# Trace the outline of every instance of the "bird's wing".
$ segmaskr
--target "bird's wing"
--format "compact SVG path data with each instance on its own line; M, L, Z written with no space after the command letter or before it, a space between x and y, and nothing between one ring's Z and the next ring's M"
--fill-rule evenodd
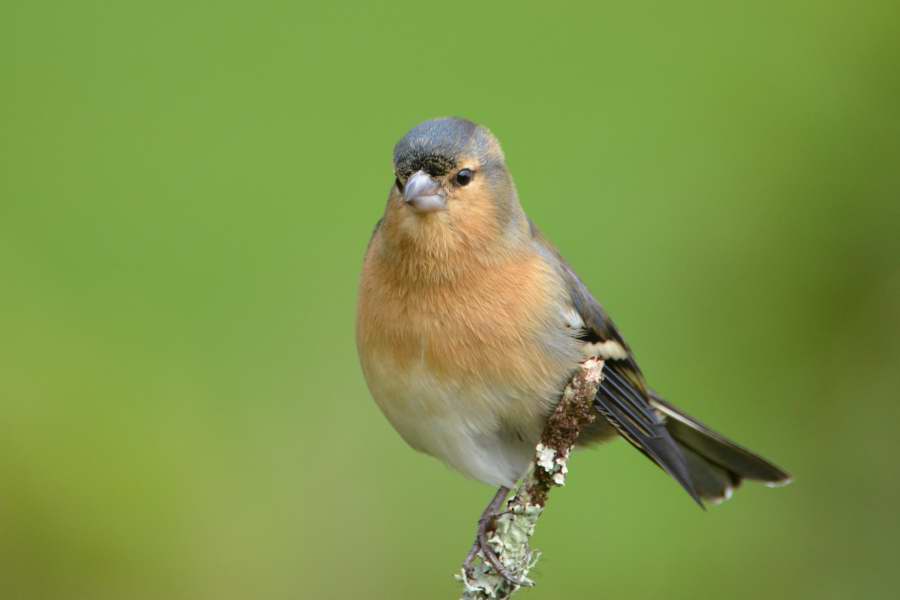
M367 252L376 236L381 228L384 220L383 218L380 218L373 229L371 236L367 245Z
M557 251L532 224L532 233L539 250L555 265L567 288L571 302L584 324L581 337L587 343L595 344L605 361L601 387L595 399L595 407L624 438L675 479L702 508L702 503L689 474L686 457L665 427L664 419L651 404L651 394L629 347L603 308Z

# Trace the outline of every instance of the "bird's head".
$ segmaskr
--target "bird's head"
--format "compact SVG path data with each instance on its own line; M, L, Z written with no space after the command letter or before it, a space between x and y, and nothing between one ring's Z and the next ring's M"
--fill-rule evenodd
M503 153L497 140L489 130L470 121L457 118L441 118L425 122L412 129L395 145L393 159L395 181L391 191L385 221L396 226L396 233L425 241L462 242L473 244L503 238L509 228L520 229L525 221Z

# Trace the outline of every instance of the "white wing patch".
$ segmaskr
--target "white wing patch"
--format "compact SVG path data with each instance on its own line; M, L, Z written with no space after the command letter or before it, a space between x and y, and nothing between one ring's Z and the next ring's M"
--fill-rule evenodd
M627 358L628 354L625 348L619 343L614 340L606 340L608 341L593 343L586 343L583 349L584 355L588 357L597 357L606 360L623 360Z
M582 348L583 356L587 358L595 357L606 360L622 360L627 358L628 354L625 348L621 344L614 340L606 340L608 341L593 343L585 343ZM563 320L567 328L575 332L579 333L583 331L585 327L585 323L582 317L574 307L568 306L562 312Z

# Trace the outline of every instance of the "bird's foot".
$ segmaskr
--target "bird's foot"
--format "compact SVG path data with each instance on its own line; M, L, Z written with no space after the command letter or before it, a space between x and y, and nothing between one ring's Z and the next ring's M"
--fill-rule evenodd
M490 544L488 534L493 528L495 519L504 513L497 512L509 493L509 488L500 487L496 495L483 512L479 520L475 541L463 564L465 575L471 578L474 574L475 562L478 557L482 557L485 563L510 584L514 586L524 587L529 584L516 577L502 562Z

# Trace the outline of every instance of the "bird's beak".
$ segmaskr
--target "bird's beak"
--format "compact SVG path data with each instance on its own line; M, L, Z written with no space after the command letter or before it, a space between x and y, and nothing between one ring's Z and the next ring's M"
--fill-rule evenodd
M415 210L418 212L431 212L446 209L446 199L441 190L440 184L432 177L420 169L408 179L404 187L403 194L404 201Z

